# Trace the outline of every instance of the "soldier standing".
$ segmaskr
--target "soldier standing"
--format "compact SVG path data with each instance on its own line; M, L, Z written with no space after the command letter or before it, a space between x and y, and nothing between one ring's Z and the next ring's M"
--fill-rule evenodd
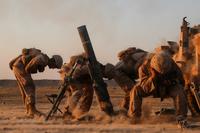
M152 95L155 97L160 97L162 101L164 98L169 97L173 98L175 107L176 109L176 116L178 123L181 127L187 128L188 124L186 120L187 112L187 103L186 96L184 90L184 79L180 69L172 59L170 56L165 53L161 52L162 53L150 54L149 56L144 63L140 66L139 71L139 76L140 82L131 90L130 97L130 105L128 115L136 120L140 119L141 115L142 98L145 97Z
M61 56L57 55L53 55L52 58L50 58L45 54L41 52L41 50L33 48L29 48L31 49L24 49L22 50L22 54L17 57L10 62L9 64L11 71L12 69L17 80L18 86L19 86L22 97L23 102L26 108L26 112L28 116L33 117L35 116L33 115L40 116L41 116L41 112L38 111L35 106L35 85L31 76L31 74L34 74L38 72L42 72L44 71L46 66L48 66L50 69L59 68L57 69L61 68L63 61Z

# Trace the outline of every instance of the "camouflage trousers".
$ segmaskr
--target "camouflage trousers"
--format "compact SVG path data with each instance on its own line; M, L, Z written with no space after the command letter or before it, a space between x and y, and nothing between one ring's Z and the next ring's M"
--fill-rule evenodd
M128 111L129 107L130 97L130 92L134 85L135 85L135 81L131 80L128 76L121 72L116 72L116 74L114 78L114 79L125 93L125 94L120 106L123 108L127 109Z
M200 110L197 103L195 98L192 92L190 91L192 90L187 89L186 92L187 97L188 107L193 117L198 116L200 115Z
M75 118L79 118L85 114L89 111L92 104L94 91L92 85L82 84L78 85L77 83L77 85L73 85L71 86L69 92L68 90L67 101L65 106L66 112L65 110L65 114L69 114L73 117Z
M187 101L186 96L184 90L182 86L177 84L178 85L170 86L172 87L166 89L170 90L168 92L168 94L166 94L166 97L171 97L173 99L176 111L177 122L178 121L186 119L187 115ZM130 104L128 114L130 117L137 118L141 117L142 107L142 101L143 97L146 97L151 95L153 94L146 91L146 90L139 85L137 85L131 90L130 95Z
M13 71L15 75L17 81L21 94L23 102L26 107L27 110L28 103L29 104L35 104L35 86L33 80L31 76L31 74L27 73L25 70L23 65L16 67L14 65L13 70Z

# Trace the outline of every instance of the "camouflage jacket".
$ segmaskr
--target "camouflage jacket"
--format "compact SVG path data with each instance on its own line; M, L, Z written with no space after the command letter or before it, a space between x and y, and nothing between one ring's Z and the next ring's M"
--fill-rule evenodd
M139 77L140 81L139 83L140 85L146 93L150 94L154 94L155 97L164 97L166 94L168 90L166 89L169 87L176 84L179 84L184 86L184 79L182 73L180 69L175 62L172 62L172 67L170 71L166 74L164 75L158 74L154 77L153 78L150 70L150 66L151 56L140 66L139 71Z
M28 73L30 73L33 74L31 73L43 72L48 63L49 59L49 57L45 54L41 53L41 51L39 52L36 48L37 52L34 53L34 49L35 50L33 47L33 51L29 53L23 54L25 53L23 53L16 58L12 60L9 64L11 69L13 68L11 67L17 67L21 69L26 69L24 70Z
M140 51L136 53L132 53L128 58L125 59L127 60L120 60L115 66L115 70L123 73L131 79L134 80L138 79L138 70L141 64L142 64L146 57L147 53L148 52L142 51Z

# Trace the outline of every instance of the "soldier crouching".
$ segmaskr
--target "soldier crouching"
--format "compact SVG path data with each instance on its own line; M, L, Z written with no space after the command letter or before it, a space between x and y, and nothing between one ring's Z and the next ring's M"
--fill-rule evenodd
M75 70L72 76L72 81L71 81L68 89L67 90L67 102L65 106L65 111L64 116L69 116L73 118L71 119L77 119L77 120L83 117L90 109L92 104L94 92L96 87L91 78L90 73L88 67L88 61L85 54L81 54L77 55L71 57L69 63L65 63L62 67L60 71L61 80L64 81L65 78L70 72L75 63L79 60L83 61L82 62ZM105 101L102 98L96 89L97 92L95 93L101 110L103 114L110 116L114 113L110 101L111 100ZM105 65L105 66L98 62L100 66L100 69L104 77L105 75L105 70L106 72L108 68L110 73L110 65ZM107 94L103 94L104 97Z
M148 53L147 52L140 49L138 49L134 47L130 47L118 53L119 62L114 66L113 65L108 63L108 64L105 65L104 77L108 78L109 79L114 79L116 82L125 93L125 95L120 105L120 106L122 109L126 109L128 112L129 106L130 96L130 92L134 85L136 85L136 79L138 79L138 69L145 59Z
M66 75L67 76L69 74L75 64L77 60L82 60L83 62L76 68L72 77L72 79L69 86L68 85L67 94L67 101L65 107L64 117L72 117L72 119L79 119L82 117L89 111L92 104L93 98L93 93L94 93L92 80L91 80L86 62L85 56L84 54L80 54L80 55L73 56L70 58L70 62L64 64L59 72L61 77L61 80L64 81Z
M130 95L130 102L128 115L137 121L141 116L142 108L141 110L142 102L142 98L145 97L152 95L155 97L160 97L162 101L165 97L170 97L173 99L176 110L176 118L178 123L181 127L185 128L189 127L189 126L186 120L187 114L187 103L186 96L184 90L184 80L181 71L174 61L166 54L162 52L161 53L151 54L149 56L144 63L140 66L139 71L139 76L140 82L131 90Z
M19 86L22 97L23 102L26 108L26 112L28 116L33 117L35 116L33 115L40 116L42 115L42 113L37 110L35 106L35 85L31 76L31 74L34 74L38 72L42 72L44 71L46 66L49 66L50 69L59 68L61 68L63 62L61 56L57 55L52 56L52 58L49 58L46 54L42 53L39 49L32 48L28 49L24 49L22 50L22 54L17 57L10 62L9 65L11 69L11 71L12 69L17 80L18 86Z

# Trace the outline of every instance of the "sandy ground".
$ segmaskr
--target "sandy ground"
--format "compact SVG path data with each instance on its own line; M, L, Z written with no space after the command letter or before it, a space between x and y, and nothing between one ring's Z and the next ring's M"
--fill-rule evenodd
M176 133L180 132L193 133L200 133L200 118L191 118L190 113L188 118L190 122L194 125L194 128L185 130L178 129L176 124L174 115L165 115L157 116L153 113L158 110L162 107L172 107L172 100L168 99L161 103L159 99L145 98L143 104L143 116L141 122L137 124L133 124L131 120L127 117L123 111L119 111L119 104L124 94L119 88L115 89L109 88L109 92L114 106L115 111L118 112L117 115L111 118L106 116L102 114L99 110L98 104L95 97L93 103L91 110L88 114L84 120L78 121L70 121L62 118L60 113L58 113L52 118L47 122L45 122L43 117L39 118L30 119L25 116L25 111L18 88L16 87L8 87L4 86L0 86L0 133L69 133L82 133L86 132L97 133L97 132L104 133L114 132L119 133L133 133L131 132L140 133L142 132L147 133ZM51 106L44 94L49 94L57 92L57 89L54 87L46 85L48 86L37 87L37 108L44 113L47 114ZM63 107L61 104L61 108Z

